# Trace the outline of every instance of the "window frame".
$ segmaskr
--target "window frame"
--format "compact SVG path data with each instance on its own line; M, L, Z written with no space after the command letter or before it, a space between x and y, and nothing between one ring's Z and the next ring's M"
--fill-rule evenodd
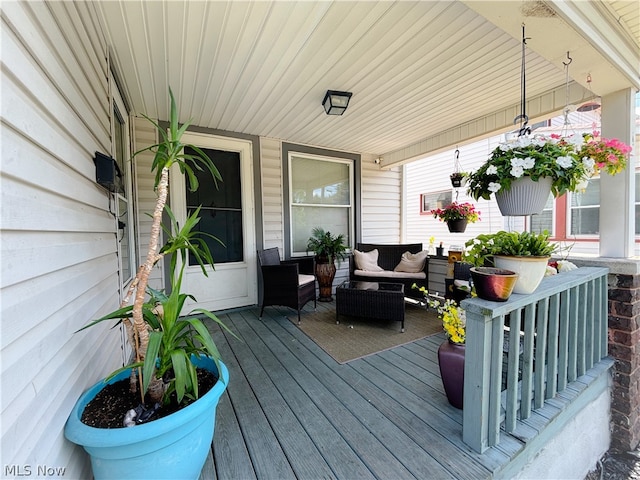
M123 177L122 182L123 192L116 191L111 194L116 210L114 216L117 241L118 273L122 293L133 279L137 271L138 265L138 247L136 242L137 228L137 220L135 214L135 201L133 184L134 172L131 150L131 125L128 110L113 75L109 78L111 82L110 121L110 131L112 140L111 153L118 163ZM119 226L120 217L126 213L119 210L122 201L125 205L128 224L126 230L128 241L129 276L124 279L123 253L121 249L122 241ZM122 119L123 133L122 143L123 151L122 165L118 160L118 155L116 141L116 125L120 124L116 118L116 110Z
M292 249L292 242L291 183L290 157L292 154L296 156L322 158L332 161L350 162L350 197L351 205L349 215L349 245L355 245L359 240L361 214L358 207L361 203L360 192L361 160L360 154L337 151L283 142L282 147L283 193L283 209L284 213L283 224L283 244L285 258L310 255L306 252L293 254Z
M454 189L444 189L436 191L423 193L420 194L420 215L431 215L431 210L436 209L443 209L447 206L452 204L454 200ZM438 197L443 194L450 196L448 203L443 203L442 205L438 205ZM429 196L434 199L435 205L426 207L432 203L426 204L425 202Z

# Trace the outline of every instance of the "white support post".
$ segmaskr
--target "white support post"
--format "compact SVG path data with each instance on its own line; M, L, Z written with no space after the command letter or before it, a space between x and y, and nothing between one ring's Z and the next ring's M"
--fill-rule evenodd
M601 257L626 258L633 256L634 252L635 230L635 169L638 152L633 151L626 170L615 176L611 176L605 173L601 174L600 206L599 221L600 238L599 251ZM626 89L602 97L602 136L606 138L616 138L630 145L634 145L634 106L635 94L632 89Z

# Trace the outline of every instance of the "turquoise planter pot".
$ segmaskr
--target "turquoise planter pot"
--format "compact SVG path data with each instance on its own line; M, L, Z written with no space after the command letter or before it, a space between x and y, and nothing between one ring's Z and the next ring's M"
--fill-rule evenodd
M144 424L128 428L108 429L95 428L83 424L80 420L84 408L106 384L101 380L81 396L71 412L65 427L65 435L67 439L81 446L89 453L95 480L110 479L194 479L198 479L212 443L217 403L227 386L229 375L226 366L220 361L219 380L211 390L190 405L169 416ZM218 370L214 361L207 357L193 357L192 360L195 365L218 374ZM109 383L128 378L130 372L126 371L113 378Z

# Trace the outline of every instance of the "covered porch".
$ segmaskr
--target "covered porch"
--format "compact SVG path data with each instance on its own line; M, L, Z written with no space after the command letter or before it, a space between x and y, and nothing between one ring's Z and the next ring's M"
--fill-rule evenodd
M287 318L293 312L286 307L269 307L260 321L257 308L241 309L220 314L220 318L239 336L239 340L214 327L215 339L233 379L218 408L213 451L201 478L454 478L460 479L542 477L551 472L574 478L584 475L594 465L580 463L596 456L598 446L581 440L591 433L608 429L608 420L599 409L608 409L608 372L611 362L587 347L590 354L586 370L583 358L580 374L561 386L548 387L546 401L524 420L509 418L508 388L501 394L503 407L497 423L514 423L509 434L501 427L494 435L497 442L480 453L465 442L486 415L474 415L464 428L463 411L449 405L443 388L438 365L437 350L446 337L441 333L340 365ZM599 315L591 316L599 326L580 339L584 346L602 345L604 328ZM580 449L582 455L573 455L571 465L562 467L562 457L552 448L559 444L568 455ZM479 375L468 375L474 366L466 370L465 388L471 393ZM562 288L552 284L539 297L548 302L550 289L559 295ZM317 309L334 311L334 303L319 303ZM308 316L314 306L307 305L301 321L314 321ZM478 338L475 329L468 341L468 351ZM557 371L558 367L549 355L549 369ZM576 277L561 280L576 287ZM509 355L504 354L505 376L510 369L507 365ZM475 397L472 401L480 406L485 400ZM569 357L561 354L561 363ZM609 444L604 437L600 443Z
M603 134L630 143L633 137L633 96L638 87L638 11L633 1L551 1L543 2L414 1L296 2L98 2L3 2L2 101L2 336L2 456L8 473L23 465L65 467L67 478L91 478L87 455L63 438L64 423L80 393L130 358L119 331L105 326L75 334L81 327L119 305L148 245L149 216L155 201L149 157L129 155L157 141L144 115L162 123L168 119L168 87L178 96L182 122L193 121L191 133L241 146L244 224L243 279L235 282L209 277L213 284L184 288L203 302L201 292L247 289L241 308L222 315L244 342L216 335L233 375L227 396L220 407L212 465L203 478L414 477L514 477L531 459L526 447L539 427L500 435L500 442L478 454L463 441L462 414L446 404L434 356L440 339L434 337L343 365L334 363L276 309L262 323L255 317L256 248L278 247L285 258L292 255L288 172L288 152L327 153L352 165L353 215L349 225L350 242L405 242L406 163L475 139L511 130L519 108L521 25L526 22L529 41L527 111L532 123L597 96L601 99ZM638 413L638 303L640 299L640 261L631 258L634 241L634 176L631 170L606 182L601 201L602 237L599 262L610 269L609 317L617 383L611 410L591 417L606 422L611 416L619 446L637 445L640 432ZM125 175L118 193L96 182L95 152L117 156ZM345 116L326 116L320 103L328 88L353 91L353 100ZM153 287L166 286L166 266L158 264L151 274ZM574 57L567 100L563 63L569 50ZM565 453L581 435L576 433L560 446ZM593 92L585 81L589 72L594 77Z

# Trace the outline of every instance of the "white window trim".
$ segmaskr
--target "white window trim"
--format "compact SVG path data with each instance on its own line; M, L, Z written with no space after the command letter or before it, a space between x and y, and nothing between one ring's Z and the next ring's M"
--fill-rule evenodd
M132 154L131 149L131 122L128 111L125 105L113 74L110 74L110 88L111 94L109 110L111 119L110 126L110 132L112 140L111 155L115 157L115 133L116 119L112 117L114 104L120 113L125 123L124 135L123 142L125 146L125 167L127 171L126 181L124 183L126 198L117 192L113 192L113 198L116 211L115 223L116 235L118 235L118 221L122 212L119 211L119 200L123 198L127 205L127 216L129 223L127 230L129 236L128 249L128 257L130 260L130 274L129 278L122 278L122 256L120 253L120 241L118 237L118 263L120 287L122 297L125 290L133 279L137 271L138 261L136 257L136 234L134 210L133 171L131 158Z
M349 205L327 205L323 207L329 208L348 208L349 216L349 239L355 239L355 215L354 211L355 197L355 188L354 173L355 165L353 160L339 157L333 157L325 155L320 155L295 151L289 151L287 162L289 171L288 180L289 204L288 203L289 218L293 219L293 191L292 156L301 157L314 160L345 164L348 168L350 189L349 196ZM293 257L309 255L305 252L293 252L293 234L294 228L289 228L289 243L290 255ZM300 206L321 207L324 205L310 204L296 204Z

